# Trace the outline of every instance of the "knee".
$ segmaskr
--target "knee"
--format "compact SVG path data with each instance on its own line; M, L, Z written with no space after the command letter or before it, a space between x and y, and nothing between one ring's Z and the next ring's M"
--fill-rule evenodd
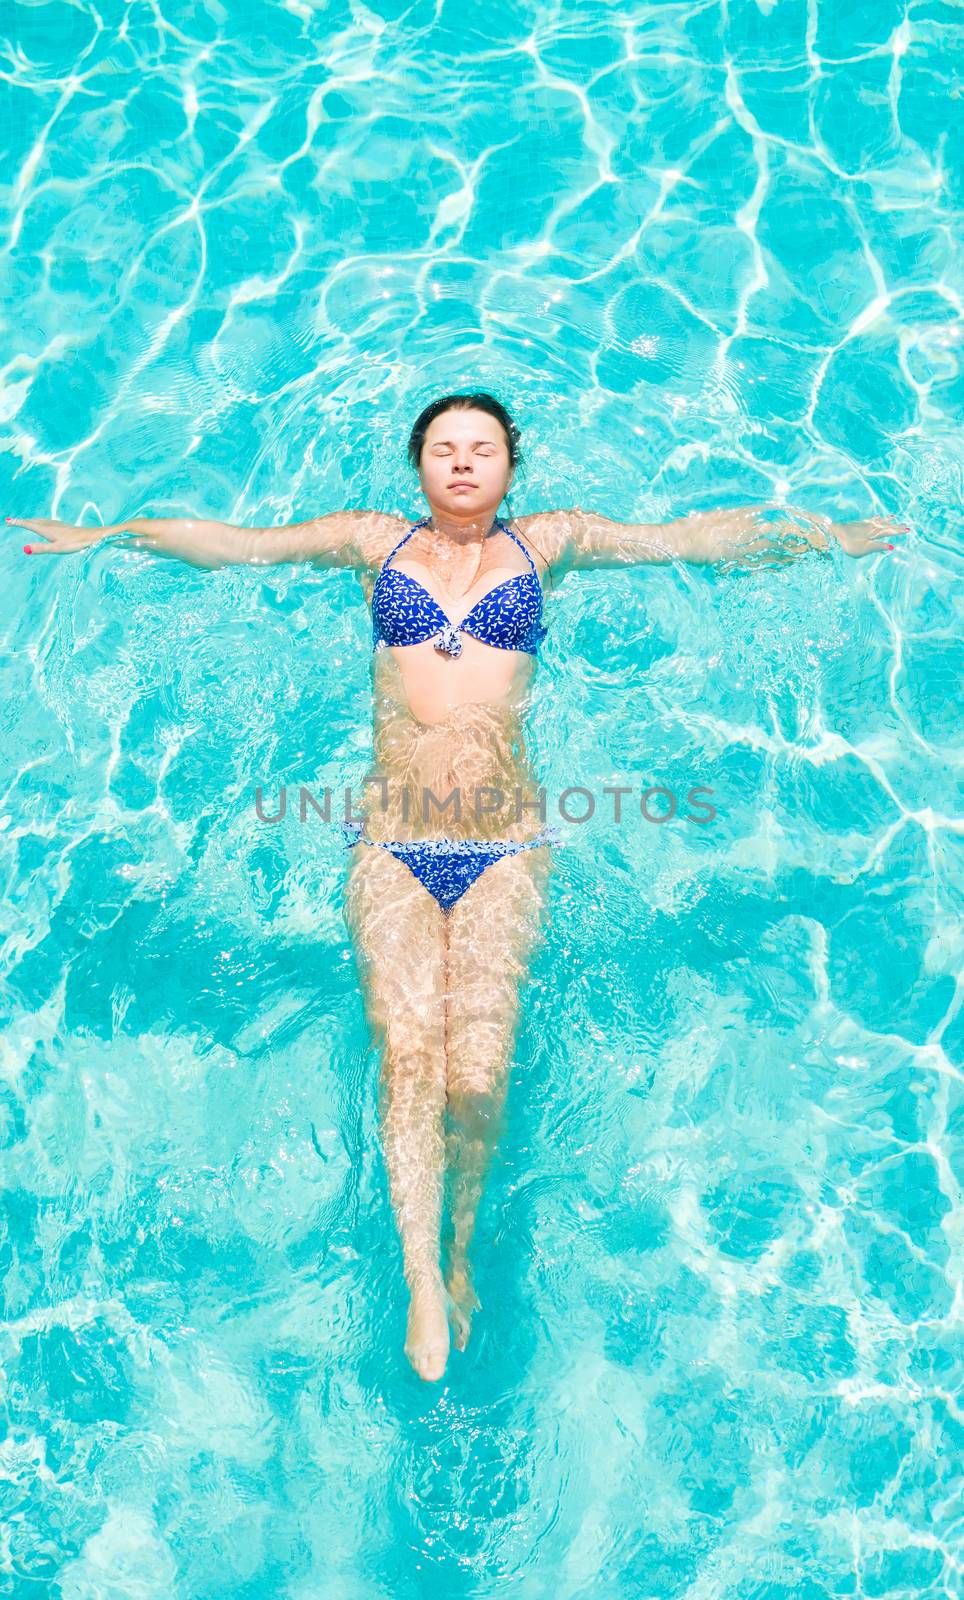
M427 1014L429 1007L417 1012L407 1006L396 1006L387 1015L383 1029L384 1053L394 1063L413 1067L429 1067L444 1058L445 1042L444 1023L441 1015L435 1016Z
M380 1069L380 1095L384 1106L402 1107L415 1103L426 1105L444 1102L446 1082L444 1047L444 1039L430 1030L419 1033L391 1028L386 1031Z
M504 1092L514 1034L513 1020L505 1015L480 1013L472 1014L463 1011L450 1020L446 1036L447 1071L450 1093L493 1098Z

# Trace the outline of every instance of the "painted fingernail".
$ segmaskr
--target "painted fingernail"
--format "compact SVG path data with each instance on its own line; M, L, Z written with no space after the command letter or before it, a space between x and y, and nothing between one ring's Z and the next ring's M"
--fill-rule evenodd
M886 547L886 548L891 550L895 549L895 545L888 543Z
M29 546L23 546L24 553L28 554L28 555L32 553L32 548Z

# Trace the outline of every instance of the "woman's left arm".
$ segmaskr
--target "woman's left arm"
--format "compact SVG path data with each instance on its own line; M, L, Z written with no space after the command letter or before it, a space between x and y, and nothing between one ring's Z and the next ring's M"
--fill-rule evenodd
M532 534L535 543L552 547L552 559L565 569L680 562L750 567L788 562L813 549L828 550L834 542L855 558L893 547L893 536L910 529L887 516L839 524L826 516L772 504L699 512L662 524L627 524L579 509L538 514L517 519L523 532Z

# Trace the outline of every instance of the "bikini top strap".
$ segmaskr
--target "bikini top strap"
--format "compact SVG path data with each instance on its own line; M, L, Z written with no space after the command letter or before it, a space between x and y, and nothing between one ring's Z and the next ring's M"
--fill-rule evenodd
M513 533L506 523L499 521L498 524L516 543L523 552L527 559L534 575L538 577L537 569L533 560L529 552L517 535Z
M430 520L426 518L413 525L409 529L403 536L385 559L380 570L384 571L389 565L394 556L401 547L412 535L418 528L423 526Z
M396 553L418 528L425 526L430 522L431 518L424 518L414 524L398 542L386 558L382 565L381 572L386 569ZM538 577L537 569L529 552L517 535L513 533L506 523L497 518L497 523L519 547L525 556L534 575Z

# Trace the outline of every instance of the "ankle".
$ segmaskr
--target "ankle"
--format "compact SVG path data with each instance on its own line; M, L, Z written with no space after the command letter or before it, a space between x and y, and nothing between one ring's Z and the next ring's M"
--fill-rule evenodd
M423 1297L429 1295L435 1296L441 1293L443 1286L443 1279L440 1267L436 1265L429 1267L415 1268L404 1274L411 1298Z

